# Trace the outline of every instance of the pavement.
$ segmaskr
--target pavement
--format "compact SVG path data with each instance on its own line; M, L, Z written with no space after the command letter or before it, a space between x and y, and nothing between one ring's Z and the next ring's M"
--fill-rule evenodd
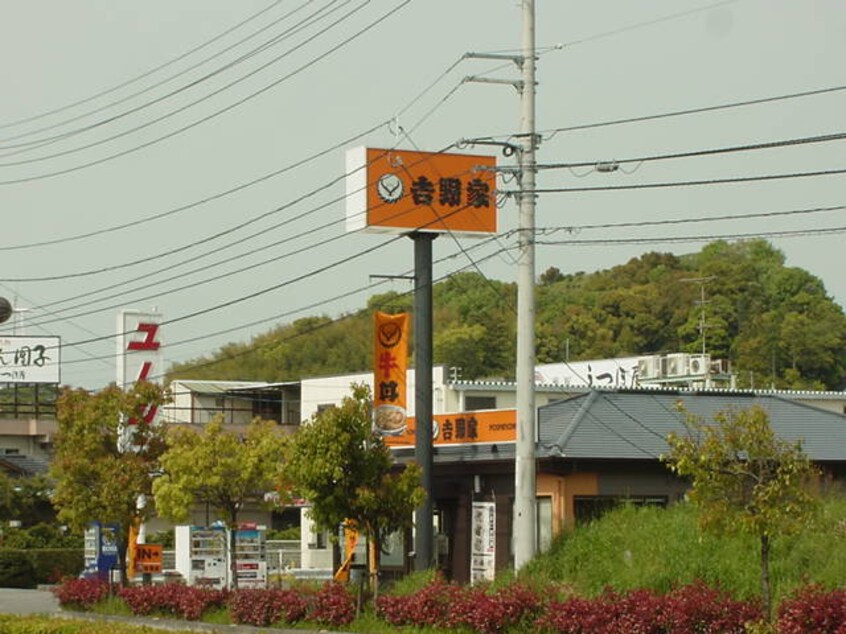
M254 627L250 626L220 625L168 619L101 615L61 610L57 601L47 586L35 590L0 588L0 613L19 615L47 615L53 617L136 624L166 630L192 631L201 632L237 634L309 634L309 630L299 630ZM311 634L342 634L326 630L312 630Z

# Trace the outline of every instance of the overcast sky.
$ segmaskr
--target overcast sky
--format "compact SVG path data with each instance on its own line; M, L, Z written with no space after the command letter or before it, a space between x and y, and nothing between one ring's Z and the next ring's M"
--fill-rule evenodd
M516 80L514 64L461 58L468 52L512 52L521 45L521 9L517 0L183 0L35 2L0 0L0 65L4 99L0 100L0 292L25 310L22 324L0 326L6 332L62 336L62 383L95 388L115 380L115 319L119 308L159 309L165 318L162 334L167 362L190 360L303 316L356 311L374 292L410 290L407 282L372 281L370 275L408 274L414 260L410 240L344 233L344 147L359 145L439 150L463 138L506 138L519 130L519 96L511 86L463 82L470 75ZM538 81L536 126L545 133L537 158L540 163L609 161L792 140L846 132L846 5L840 0L628 0L584 2L537 0ZM539 196L537 274L553 265L566 273L607 268L651 250L687 253L701 249L708 237L806 232L768 238L795 265L821 278L838 304L846 305L843 246L846 212L832 208L846 204L844 174L629 190L545 193ZM670 183L846 169L842 140L629 164L610 174L584 167L543 171L537 183L543 189ZM499 240L437 239L434 249L436 280L456 270L480 270L491 279L514 280L515 205L506 198L499 212ZM554 132L561 129L812 92L816 94L691 114ZM729 220L592 228L586 226L724 217Z

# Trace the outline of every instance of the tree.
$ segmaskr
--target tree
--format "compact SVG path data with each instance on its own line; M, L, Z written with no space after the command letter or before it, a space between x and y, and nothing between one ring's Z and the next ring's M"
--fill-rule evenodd
M372 430L370 391L365 385L353 385L351 397L346 397L340 406L326 410L301 427L295 435L284 469L284 486L311 503L310 516L319 528L333 531L346 522L353 522L357 530L368 539L370 549L368 560L371 588L375 595L378 591L376 553L380 552L381 539L387 534L410 526L414 509L422 502L424 493L419 485L420 471L416 465L409 465L402 469L395 466L389 450Z
M247 502L254 501L264 503L265 493L272 491L277 479L282 459L284 440L274 423L257 419L252 422L243 438L234 432L224 429L221 417L216 417L199 431L189 428L177 426L171 429L167 438L167 449L161 457L160 462L162 472L153 485L156 509L162 515L176 522L183 522L188 518L190 510L197 502L208 504L220 513L230 533L231 568L233 584L237 587L235 552L235 536L239 515Z
M141 424L128 427L121 422L134 418L140 419L149 406L160 406L166 401L163 389L155 384L140 382L127 392L113 385L93 394L83 389L63 390L57 402L57 418L58 428L55 438L55 452L50 472L55 482L52 501L58 510L58 518L75 530L83 531L91 521L117 524L118 560L122 583L126 583L126 555L131 526L136 526L150 515L151 508L138 504L140 498L152 494L152 482L164 444L162 426ZM126 430L132 430L130 447L124 442Z
M812 515L817 500L809 488L817 472L797 441L792 443L778 438L770 427L767 412L758 405L745 410L732 410L721 412L714 417L715 424L707 424L692 416L687 416L687 435L670 434L667 439L671 452L664 459L672 471L691 480L692 486L689 497L698 506L702 527L713 530L737 530L757 536L760 547L760 575L762 602L766 614L771 615L771 598L769 580L769 559L772 537L798 532Z

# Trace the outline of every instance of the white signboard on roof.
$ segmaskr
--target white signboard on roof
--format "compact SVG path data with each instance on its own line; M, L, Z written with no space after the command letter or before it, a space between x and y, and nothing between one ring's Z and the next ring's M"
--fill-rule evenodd
M30 336L0 335L0 383L43 383L58 384L60 380L60 356L61 348L59 336Z
M566 362L538 365L535 370L535 383L554 385L561 385L567 387L594 387L627 388L638 386L638 357L624 357L626 358L606 359Z

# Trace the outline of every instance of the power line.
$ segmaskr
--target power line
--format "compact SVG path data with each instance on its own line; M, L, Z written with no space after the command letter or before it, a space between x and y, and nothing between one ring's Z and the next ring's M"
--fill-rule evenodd
M409 4L413 0L405 0L395 7L328 50L285 75L256 91L239 100L200 119L179 128L167 134L119 152L89 162L43 174L0 181L0 185L18 184L65 174L101 164L113 159L118 158L153 145L189 130L233 109L273 88L279 84L291 78L329 56L363 35ZM187 106L180 109L184 110Z
M85 118L126 102L168 83L175 79L184 75L231 50L291 16L316 0L308 0L307 3L277 18L265 26L221 50L168 77L118 100L56 123L0 140L0 149L25 148L12 152L3 152L1 156L8 156L43 147L116 121L198 85L239 64L248 60L284 40L293 28L276 36L221 67L171 92L122 113L110 117L99 122L87 125L68 132L20 144L5 145L6 141L11 141L54 129ZM331 0L330 5L335 3L339 0ZM319 14L322 9L311 16Z
M846 226L813 229L808 228L792 230L759 232L721 234L655 237L583 240L539 240L535 242L540 245L599 246L634 244L683 243L696 242L708 242L720 240L742 240L758 238L784 238L814 236L829 234L837 234L846 232Z
M282 0L277 0L268 6L249 16L245 19L212 38L172 59L151 69L100 92L75 102L44 112L14 121L0 124L0 130L47 117L95 100L106 95L119 90L127 86L140 81L169 66L173 65L231 33L263 14L282 2Z
M633 158L617 159L601 164L610 164L614 166L621 164L646 162L708 156L712 155L770 149L836 141L846 140L846 133L834 133L830 134L743 145L658 155L651 155ZM595 161L583 161L581 162L553 163L540 164L536 167L540 170L585 167L593 167L599 164Z
M536 188L532 191L518 190L513 190L501 193L509 195L565 193L600 191L631 190L712 185L780 180L811 177L839 175L846 173L846 169L835 169L833 170L823 170L808 172L796 172L790 173L716 179L696 180L670 182L582 187L552 188Z
M0 163L0 168L31 164L80 152L126 136L147 128L210 99L215 96L242 82L258 73L327 32L357 12L363 9L371 0L364 0L364 2L304 41L248 73L241 76L218 89L211 92L171 111L137 126L87 144L66 150L34 158ZM201 83L216 73L211 73L204 77L154 100L152 104L167 99ZM151 104L146 104L132 109L125 113L108 119L91 127L95 128L141 110ZM251 97L260 93L254 93Z
M536 227L536 235L551 235L558 232L564 231L572 233L577 233L584 230L618 228L642 227L710 222L740 220L758 218L769 218L821 213L846 210L846 204L836 206L810 208L782 211L777 211L737 214L729 214L717 216L704 216L698 213L696 218L681 218L661 220L609 223L547 227Z

